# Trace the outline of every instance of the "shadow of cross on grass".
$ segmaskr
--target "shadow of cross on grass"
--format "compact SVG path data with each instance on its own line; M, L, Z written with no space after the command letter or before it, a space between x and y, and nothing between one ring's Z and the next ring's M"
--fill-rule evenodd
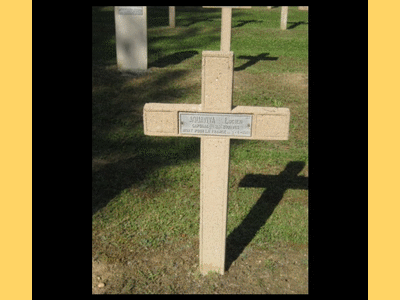
M233 26L232 27L232 28L236 28L241 27L247 24L252 23L261 23L264 21L252 20L242 20L237 22L240 22L237 25Z
M287 28L288 29L292 29L298 26L303 24L308 25L308 22L302 21L298 22L286 22L289 23L293 23L292 25Z
M266 222L273 212L276 207L279 203L287 189L308 189L308 177L296 175L304 168L305 163L300 161L294 161L288 163L285 169L277 175L267 175L249 174L244 177L239 184L239 187L251 187L266 188L261 196L240 225L233 230L227 238L226 243L226 270L228 270L232 263L237 259L259 230Z
M162 68L166 67L170 65L175 65L180 63L187 59L191 58L192 57L197 54L198 54L198 51L192 50L190 51L182 51L169 55L159 58L158 60L154 62L149 64L149 68L152 67L157 67Z
M251 66L262 60L273 61L278 59L278 57L266 57L270 54L268 53L262 53L256 56L242 56L244 55L238 56L238 58L243 59L248 59L248 62L239 67L234 68L234 71L240 71L246 69L246 68Z

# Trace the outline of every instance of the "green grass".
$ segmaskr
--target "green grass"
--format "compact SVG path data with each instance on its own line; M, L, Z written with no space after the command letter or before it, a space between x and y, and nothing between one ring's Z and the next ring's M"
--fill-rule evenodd
M155 67L151 73L139 78L122 77L116 70L113 7L92 7L92 34L92 157L95 167L92 173L92 225L93 253L107 253L107 257L116 257L134 249L156 248L182 241L192 245L199 235L200 155L200 141L196 138L148 137L143 135L142 106L148 102L183 103L200 103L201 52L205 50L219 50L220 36L220 10L177 7L176 29L168 29L168 15L164 7L149 7L149 67ZM267 10L259 6L249 10L233 11L232 49L235 53L235 74L234 105L247 105L289 107L291 112L289 141L255 141L231 140L231 147L227 235L229 246L234 247L239 244L265 249L279 245L306 245L308 241L308 188L294 188L304 177L308 177L308 91L298 87L298 74L308 75L308 36L307 13L298 11L296 7L289 7L289 28L294 21L300 24L285 31L280 31L280 9ZM248 174L266 175L260 179L260 187L243 187L243 181ZM260 60L239 69L249 61L241 56L256 57L264 53L264 57L276 57L276 60ZM144 277L156 278L157 273L142 273ZM184 61L175 54L184 53ZM273 186L274 178L281 178ZM282 172L289 167L289 174Z
M280 30L280 9L267 10L263 7L255 7L250 10L233 10L232 25L232 37L231 50L235 52L235 67L245 64L248 60L240 57L245 56L257 56L264 53L268 57L279 57L273 65L267 61L262 61L247 71L251 73L280 72L305 72L308 67L308 13L298 11L297 7L289 7L288 28L294 27L284 31ZM221 9L204 9L200 7L185 8L181 7L176 7L176 28L167 30L168 20L168 7L148 7L148 62L150 66L156 64L159 59L180 51L196 51L200 54L204 50L219 50L220 42ZM93 33L92 37L93 61L102 61L116 64L115 41L115 29L113 17L113 7L93 7L92 12ZM196 58L188 67L200 69L201 54Z

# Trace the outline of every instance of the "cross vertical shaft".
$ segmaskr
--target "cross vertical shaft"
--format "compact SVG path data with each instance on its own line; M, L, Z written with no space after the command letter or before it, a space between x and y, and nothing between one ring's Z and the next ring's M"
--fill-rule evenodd
M287 28L287 24L288 10L288 6L282 6L281 9L281 30L286 30Z
M200 272L205 275L210 271L215 271L224 275L225 263L226 230L227 214L228 186L230 150L230 137L201 137L201 156L200 160L201 168L200 191ZM202 111L208 111L229 113L232 109L233 69L233 52L228 52L203 51L202 72Z
M175 28L175 6L169 6L169 25L171 28Z
M200 271L204 275L211 271L215 271L224 275L225 263L226 233L227 211L228 185L230 138L201 137L201 156L200 160L201 164L200 195Z
M221 31L221 43L220 50L223 52L228 52L230 51L231 37L231 28L232 12L232 8L230 7L223 7L222 10Z
M203 8L220 8L222 9L221 18L221 42L220 51L223 52L229 52L230 50L231 38L231 27L232 13L232 9L248 9L252 7L250 6L203 6Z

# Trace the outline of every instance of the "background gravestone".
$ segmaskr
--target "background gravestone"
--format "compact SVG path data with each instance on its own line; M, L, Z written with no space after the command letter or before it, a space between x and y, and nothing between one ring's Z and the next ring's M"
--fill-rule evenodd
M119 71L132 72L144 71L148 69L147 39L147 6L115 6L114 12L115 16L116 42L117 63Z
M171 28L175 28L175 6L169 6L169 25Z
M287 28L287 24L288 10L288 6L282 6L281 9L281 30L286 30Z

